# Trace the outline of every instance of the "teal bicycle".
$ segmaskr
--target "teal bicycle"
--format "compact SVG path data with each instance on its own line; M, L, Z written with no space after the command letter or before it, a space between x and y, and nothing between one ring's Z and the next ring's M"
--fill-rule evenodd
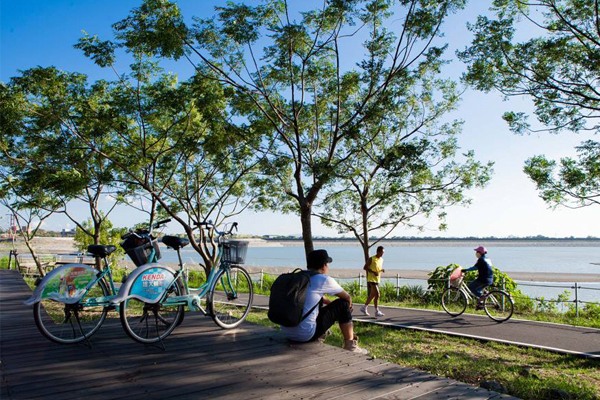
M248 242L226 239L238 225L234 223L229 231L218 231L212 223L198 223L199 228L209 230L217 236L217 265L211 269L204 283L198 287L190 287L188 279L188 270L182 261L180 250L190 243L188 239L175 236L163 236L162 241L167 247L177 251L179 264L177 270L165 265L149 264L135 270L129 277L112 303L119 304L121 323L128 336L139 343L150 344L160 342L171 334L176 327L183 321L186 307L192 311L199 311L211 317L217 325L224 329L235 328L243 322L249 313L253 299L253 285L250 275L240 264L244 263Z
M117 295L118 289L113 279L113 274L107 258L117 249L112 245L89 245L87 252L94 256L100 268L82 264L67 264L51 271L38 283L31 297L25 301L25 305L32 305L35 323L42 335L54 342L62 344L73 344L88 340L101 326L107 318L108 312L117 308L112 301ZM156 240L152 237L150 229L126 233L121 244L137 266L157 260L160 256ZM171 220L165 220L154 224L153 228L157 228Z

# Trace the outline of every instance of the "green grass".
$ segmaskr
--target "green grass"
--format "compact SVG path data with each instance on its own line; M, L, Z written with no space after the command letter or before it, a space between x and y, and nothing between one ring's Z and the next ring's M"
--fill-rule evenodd
M600 399L600 361L526 348L426 332L392 328L356 322L355 329L360 338L360 345L369 350L370 355L406 367L415 368L438 376L442 376L478 386L485 381L494 381L503 385L508 394L527 400L539 400L559 398L585 400ZM248 318L248 322L279 329L266 318L266 312L253 310ZM339 328L335 327L332 335L327 338L326 343L335 346L341 346L342 338Z
M557 323L587 327L600 328L600 304L596 303L589 303L581 305L579 311L579 316L576 316L574 305L569 305L567 311L563 312L559 311L557 307L533 307L529 306L525 307L521 306L523 300L513 297L515 301L515 311L512 318L517 318L535 321ZM400 288L400 297L396 297L396 289L390 285L382 285L379 304L383 306L393 306L397 307L442 310L441 304L439 300L435 298L432 299L426 295L424 289L418 286L404 286ZM355 304L364 304L366 297L366 291L358 287L358 282L343 284L344 289L350 293ZM529 300L532 305L533 301Z

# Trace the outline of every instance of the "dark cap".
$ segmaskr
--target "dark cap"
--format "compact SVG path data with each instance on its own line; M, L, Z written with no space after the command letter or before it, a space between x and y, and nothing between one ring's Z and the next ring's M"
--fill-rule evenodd
M319 250L315 250L309 253L307 257L307 265L308 269L320 269L325 263L330 263L334 260L329 256L326 250L321 249Z

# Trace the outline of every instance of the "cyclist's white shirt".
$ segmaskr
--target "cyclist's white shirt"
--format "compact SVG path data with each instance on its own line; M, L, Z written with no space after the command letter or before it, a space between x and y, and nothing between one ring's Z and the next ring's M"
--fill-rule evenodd
M319 302L324 295L335 295L342 292L343 288L330 276L322 274L315 274L310 279L310 286L306 298L303 311L303 316ZM316 323L319 307L316 307L297 327L280 327L288 339L300 342L305 342L311 339L314 335L316 328Z

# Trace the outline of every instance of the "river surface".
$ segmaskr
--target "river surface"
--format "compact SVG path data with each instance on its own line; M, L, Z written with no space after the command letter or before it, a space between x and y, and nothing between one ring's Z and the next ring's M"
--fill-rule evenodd
M552 242L546 241L539 243L529 241L517 242L501 242L483 243L488 249L488 257L495 267L503 271L545 273L573 273L600 274L600 240L594 241ZM473 266L476 260L473 249L480 243L463 241L419 241L415 242L399 241L385 242L384 267L386 271L417 270L431 271L440 265L457 264L466 267ZM247 253L245 265L255 267L305 267L304 249L300 241L278 242L251 241ZM315 248L326 248L333 260L329 267L332 274L336 269L361 269L364 263L364 259L361 247L355 243L329 241L325 242L315 241ZM189 263L200 258L191 248L185 248L181 251L185 263ZM166 249L162 252L163 262L176 262L175 252Z
M441 265L458 264L466 268L474 265L476 260L473 249L481 244L488 248L488 256L494 266L507 273L513 272L534 273L543 277L543 273L589 274L600 275L600 240L568 241L504 241L480 243L476 241L408 241L385 241L384 267L386 272L382 280L397 285L418 285L427 288L427 281L423 279L399 279L394 277L401 275L403 270L420 270L429 272ZM305 268L304 248L301 241L257 241L252 240L249 245L244 266L262 268L275 267L292 269L296 267ZM519 282L519 289L525 294L534 298L556 299L559 294L568 291L571 302L577 294L578 300L588 302L600 302L600 282L578 283L580 287L576 295L573 282L546 283L542 278L536 282ZM315 248L325 248L334 260L330 265L330 274L336 277L336 270L356 270L360 274L364 261L361 247L355 243L344 241L315 241ZM191 249L186 247L181 251L184 263L197 263L200 257ZM176 253L163 247L161 262L176 263ZM340 283L357 278L340 278Z

